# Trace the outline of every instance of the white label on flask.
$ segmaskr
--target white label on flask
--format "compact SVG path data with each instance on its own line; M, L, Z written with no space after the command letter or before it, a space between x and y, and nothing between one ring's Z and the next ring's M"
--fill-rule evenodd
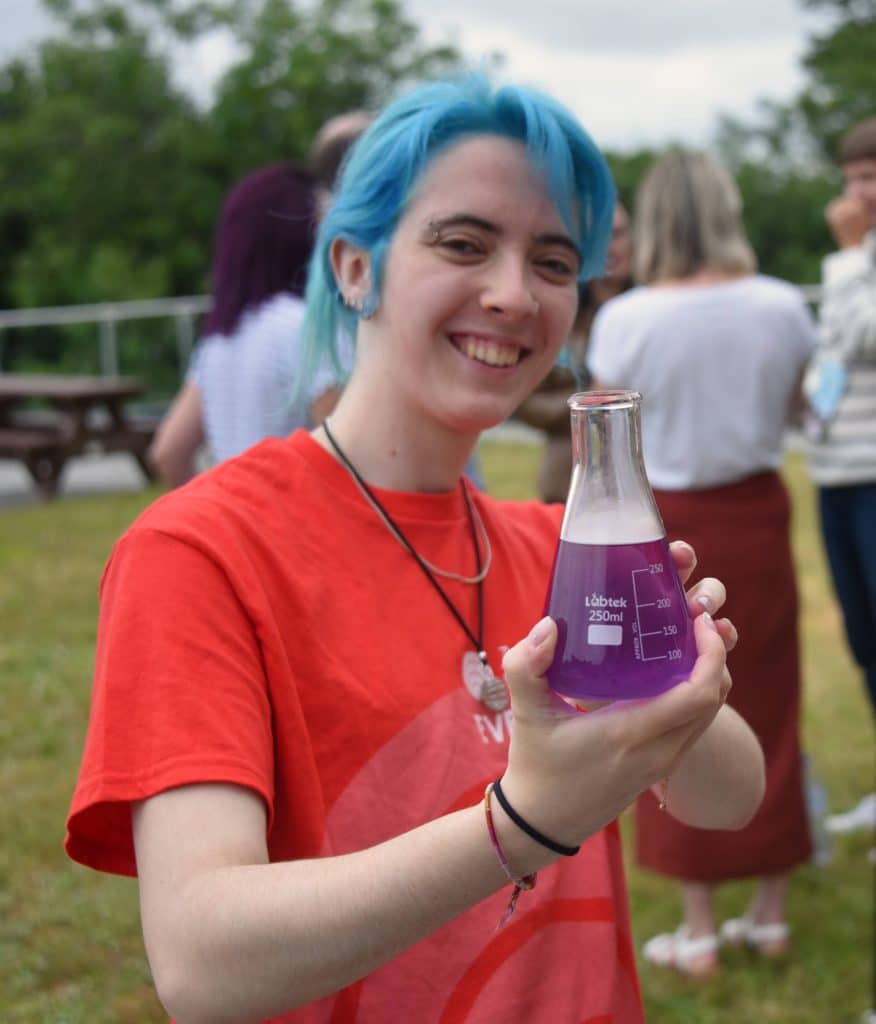
M598 625L592 624L588 626L587 643L594 646L618 646L622 644L623 633L621 625Z

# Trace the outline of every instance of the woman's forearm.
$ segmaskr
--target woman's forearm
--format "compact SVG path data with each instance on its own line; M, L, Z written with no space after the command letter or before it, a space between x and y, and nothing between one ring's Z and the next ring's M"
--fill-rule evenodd
M376 847L349 855L293 862L215 867L194 872L174 895L143 911L144 929L157 989L166 1007L181 1024L258 1021L331 994L361 978L508 883L488 839L482 805L445 816ZM506 856L522 874L538 869L555 858L523 835L495 809Z
M765 789L765 771L763 755L760 745L747 723L731 708L725 705L718 713L710 726L695 742L681 760L666 784L667 810L680 821L691 826L708 829L739 829L748 823L760 805ZM662 787L655 787L655 795L662 796Z

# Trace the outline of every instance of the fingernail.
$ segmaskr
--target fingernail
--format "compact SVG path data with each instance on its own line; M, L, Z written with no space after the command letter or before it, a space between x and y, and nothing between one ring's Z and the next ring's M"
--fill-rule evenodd
M549 637L551 626L551 621L550 617L546 616L536 624L532 629L529 635L529 639L535 647L541 646Z
M704 611L701 617L712 630L717 632L717 628L713 619L711 615L708 611Z
M706 613L711 611L713 604L712 600L709 595L705 594L696 596L695 603L696 603L703 607Z

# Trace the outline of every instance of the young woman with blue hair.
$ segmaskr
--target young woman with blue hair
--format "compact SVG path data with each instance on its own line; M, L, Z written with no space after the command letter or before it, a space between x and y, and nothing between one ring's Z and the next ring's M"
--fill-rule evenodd
M543 96L474 79L423 88L389 106L356 145L319 236L309 279L307 332L315 367L345 329L356 339L355 367L337 408L323 427L259 445L154 504L118 542L104 576L94 702L82 769L68 824L69 855L98 869L138 875L146 948L160 998L179 1021L638 1022L642 1017L615 817L650 785L664 794L669 812L701 827L740 827L755 811L763 785L760 749L744 722L726 707L725 651L736 639L731 623L711 618L725 597L719 581L703 580L689 598L701 654L690 681L651 701L579 714L549 695L543 676L553 654L556 626L540 616L562 509L496 500L468 489L460 473L480 431L505 420L553 364L575 316L578 279L600 273L615 199L606 165L569 113ZM674 553L685 576L693 568L693 551L678 544Z

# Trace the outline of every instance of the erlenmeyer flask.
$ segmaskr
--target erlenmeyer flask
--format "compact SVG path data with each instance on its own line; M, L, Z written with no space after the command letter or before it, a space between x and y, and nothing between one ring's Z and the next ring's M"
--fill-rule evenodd
M583 392L569 398L574 468L545 610L558 624L558 641L555 656L547 674L550 686L563 697L613 700L653 696L688 678L696 658L695 642L685 597L668 545L665 530L645 473L641 448L640 393L620 390Z

